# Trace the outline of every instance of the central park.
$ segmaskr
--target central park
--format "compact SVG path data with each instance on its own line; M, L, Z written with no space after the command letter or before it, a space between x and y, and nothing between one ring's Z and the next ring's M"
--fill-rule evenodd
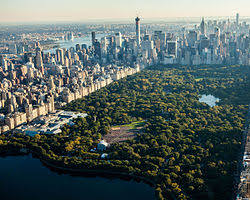
M237 179L238 168L242 152L243 131L245 126L250 97L250 66L194 66L190 67L184 66L163 66L159 65L147 68L139 73L124 78L81 99L71 102L61 109L69 111L77 111L89 114L84 118L76 118L73 126L63 125L61 134L53 135L38 134L33 137L21 133L0 135L0 155L20 154L20 149L25 149L35 157L39 158L46 166L59 170L82 173L93 172L115 176L123 176L145 182L155 189L155 195L157 199L216 199L221 200L232 199L235 194ZM213 106L198 100L209 95L216 99ZM109 145L104 149L98 151L97 147L101 140L107 141Z

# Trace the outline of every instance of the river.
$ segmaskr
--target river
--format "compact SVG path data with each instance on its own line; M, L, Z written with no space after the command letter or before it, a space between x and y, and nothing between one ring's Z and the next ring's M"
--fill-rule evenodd
M59 48L63 48L68 49L71 47L74 47L75 49L76 44L81 44L79 45L86 44L87 46L91 46L92 44L92 39L90 35L85 35L87 36L76 38L75 37L73 41L61 40L55 42L55 44L56 44L60 46ZM101 38L106 36L109 34L105 34L101 33L103 34L96 34L96 38L99 42ZM48 53L48 52L52 53L56 53L55 52L57 48L53 48L48 50L43 50L44 53Z
M155 200L154 189L148 185L142 182L137 182L132 180L128 181L117 178L104 178L96 176L81 176L59 173L51 170L42 164L39 159L34 158L30 155L26 156L16 156L0 157L0 200L71 200L73 199L82 200L141 200L139 199L148 200Z

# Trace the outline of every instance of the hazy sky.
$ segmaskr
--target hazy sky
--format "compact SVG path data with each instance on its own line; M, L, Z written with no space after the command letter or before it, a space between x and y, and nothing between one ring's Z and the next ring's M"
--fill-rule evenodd
M240 13L240 16L250 16L250 0L0 0L0 22L15 22L60 21L76 21L94 19L112 19L133 18L137 13L144 18L151 18L186 17L215 16L231 16L238 12Z

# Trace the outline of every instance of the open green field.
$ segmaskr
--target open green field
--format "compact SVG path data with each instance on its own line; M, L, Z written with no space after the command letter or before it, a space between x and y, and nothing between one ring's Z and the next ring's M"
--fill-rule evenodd
M112 126L112 128L125 127L129 127L131 129L136 129L140 127L143 127L145 123L145 120L142 120L138 121L132 122L128 124L118 125Z

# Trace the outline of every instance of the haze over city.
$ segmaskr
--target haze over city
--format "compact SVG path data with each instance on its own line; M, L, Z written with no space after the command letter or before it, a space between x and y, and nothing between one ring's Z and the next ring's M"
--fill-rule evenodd
M44 1L36 0L0 0L0 23L17 22L47 22L80 21L97 20L102 19L106 20L123 19L128 19L132 16L139 15L146 19L155 18L166 18L187 17L214 16L225 16L227 17L235 15L237 12L241 12L241 16L249 16L250 0L209 0L211 1L203 0L177 0L173 1L157 0L129 0L125 1L119 0L109 0L105 1L101 0L94 1L82 0L70 0L72 1L64 0L42 0Z

